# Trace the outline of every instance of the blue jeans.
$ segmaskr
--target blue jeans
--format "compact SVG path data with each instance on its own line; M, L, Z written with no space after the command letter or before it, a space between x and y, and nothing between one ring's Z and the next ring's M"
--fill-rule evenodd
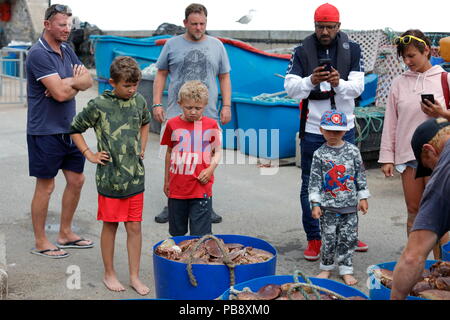
M300 142L301 154L301 178L302 182L300 195L300 199L302 210L302 221L304 230L307 236L307 240L321 240L319 221L313 218L312 217L308 191L310 173L313 155L316 150L326 142L323 136L319 134L305 133L304 138L302 138ZM343 139L355 145L355 129L353 128L346 133Z

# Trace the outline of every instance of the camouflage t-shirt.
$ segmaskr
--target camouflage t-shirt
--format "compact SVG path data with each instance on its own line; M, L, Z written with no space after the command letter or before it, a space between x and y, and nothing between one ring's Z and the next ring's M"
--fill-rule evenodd
M97 164L96 177L96 183L99 194L112 198L126 198L143 192L145 188L144 166L140 157L141 145L140 128L150 122L150 114L143 96L138 93L128 100L120 99L107 89L103 94L89 101L87 106L75 117L71 125L70 133L83 133L89 128L94 128L97 139L97 152L105 151L110 155L110 161L105 165Z
M320 203L321 207L334 208L356 208L360 199L366 199L371 196L368 188L364 165L358 147L346 141L342 147L330 147L326 143L314 152L310 175L309 188L309 197L310 201Z

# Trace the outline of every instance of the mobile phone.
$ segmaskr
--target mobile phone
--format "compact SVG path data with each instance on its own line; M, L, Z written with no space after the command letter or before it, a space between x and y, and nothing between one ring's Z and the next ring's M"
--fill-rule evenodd
M422 102L425 104L425 99L429 101L433 104L435 103L434 96L433 94L422 94L421 97Z
M331 67L331 59L329 58L322 58L320 59L319 60L319 66L325 66L324 71L332 72Z

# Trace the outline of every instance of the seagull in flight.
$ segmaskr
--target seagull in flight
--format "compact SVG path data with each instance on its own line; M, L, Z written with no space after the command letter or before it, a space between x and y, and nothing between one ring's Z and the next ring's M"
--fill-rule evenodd
M238 20L236 22L243 24L247 24L252 20L253 16L253 14L257 11L253 9L251 9L248 14L243 16Z

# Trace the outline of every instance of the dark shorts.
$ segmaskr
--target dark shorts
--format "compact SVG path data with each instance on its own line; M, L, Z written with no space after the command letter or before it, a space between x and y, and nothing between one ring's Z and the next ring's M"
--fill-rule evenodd
M179 199L169 198L168 201L169 223L169 232L171 236L184 236L188 231L189 226L190 236L202 236L212 233L211 210L211 199L207 197L200 199Z
M29 175L37 178L48 179L54 178L60 169L72 171L78 173L82 173L84 169L85 158L84 157L72 141L69 134L58 134L56 135L27 135L27 139L29 163Z

